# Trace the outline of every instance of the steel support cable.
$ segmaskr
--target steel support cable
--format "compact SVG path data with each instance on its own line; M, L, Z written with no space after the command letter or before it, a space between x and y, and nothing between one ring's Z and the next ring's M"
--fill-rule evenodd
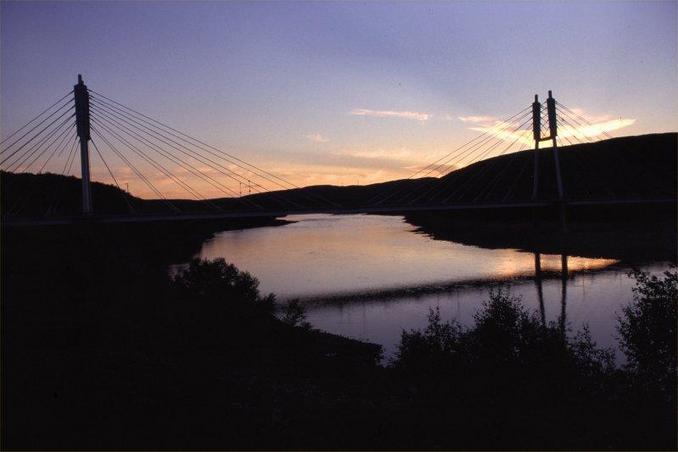
M114 136L127 147L138 155L148 163L161 172L194 197L199 201L216 210L221 212L221 208L217 206L205 197L190 185L173 174L161 164L156 161L146 153L122 137L117 133L100 121L98 121L98 124Z
M586 120L583 116L579 115L572 110L562 104L558 104L571 113L568 115L563 111L563 116L574 122L579 125L582 125L576 119L578 116L586 125L590 127L591 123ZM617 153L617 158L623 160L627 166L632 167L636 166L636 164L632 162L625 156L623 152ZM638 170L646 175L650 170L647 166L647 160L643 160L644 163L646 163L645 171ZM615 138L605 132L601 132L606 138L610 139ZM612 191L606 190L609 193L615 194Z
M491 167L494 168L500 162L494 161L495 162L486 163L485 166L475 173L465 184L458 187L455 191L451 193L444 199L443 203L447 203L450 198L459 192L459 190L464 188L464 186L469 187L471 183L487 172ZM520 133L509 145L505 147L503 151L495 157L501 156L511 148L522 136ZM523 126L524 126L532 120L530 119L521 124L510 133L514 134L521 130ZM482 161L484 156L498 146L498 143L485 152L477 161ZM461 195L456 199L461 199L468 192L468 188L461 193Z
M44 132L50 128L53 124L61 119L73 109L76 108L73 106L65 111L58 117L32 137L27 141L22 144L22 145L7 156L0 162L0 166L4 164L8 160L10 159L30 143ZM71 118L75 116L74 113ZM41 125L44 121L40 123ZM46 120L50 118L48 117Z
M408 204L413 204L421 199L433 194L434 197L443 191L447 191L445 187L441 187L443 178L455 172L460 170L470 165L464 165L448 172L443 176L434 180L424 188L428 189L415 198L411 200ZM485 140L480 145L487 143L491 143L490 148L492 149L504 141L493 135L492 135ZM474 154L479 151L481 152L485 148L480 147L473 152Z
M530 160L529 158L525 158L524 161L520 171L518 173L515 179L511 185L510 184L509 188L502 199L502 202L505 202L513 191L513 190L517 184L521 179L522 176L525 171L529 166Z
M501 141L495 144L489 149L477 155L472 160L467 162L463 164L464 167L468 166L474 163L474 162L482 160L484 156L488 154L489 151L495 148L504 141L501 137L498 137ZM523 115L520 119L515 122L519 123L518 127L513 129L509 134L514 134L530 121L532 119L522 123L521 125L519 121L523 121L529 115ZM508 125L500 131L503 132L511 126ZM465 157L467 158L476 153L475 152Z
M262 207L251 201L240 197L234 190L208 175L203 173L202 171L191 164L163 149L155 143L143 137L140 133L145 133L150 136L148 133L137 128L138 132L128 127L97 108L96 112L102 114L101 119L105 119L115 125L128 136L142 143L169 160L173 163L178 165L190 172L202 180L205 181L222 192L234 197L237 201L255 208L261 209ZM219 171L208 164L197 159L195 159L207 165L211 168ZM189 157L195 158L189 154Z
M188 139L219 152L225 155L229 158L241 163L289 185L293 188L301 188L286 180L255 166L232 155L199 140L176 129L139 112L96 91L90 89L90 91L103 98L123 108L152 122L180 135L176 137L186 142L191 142L186 139ZM238 166L254 174L254 172L246 168L236 164ZM289 189L289 187L281 187L285 189Z
M405 180L411 179L423 172L429 170L420 177L424 178L447 163L438 163L444 160L449 161L449 157L460 152L463 149L475 141L488 134L491 131L488 130L476 136L470 140L459 146L442 157L415 172L406 178ZM513 116L503 121L505 123L524 112L528 107L526 108L513 115ZM383 192L372 197L366 204L369 205L377 198L384 194Z
M72 158L67 170L66 174L68 174L71 172L72 166L75 160L75 156L77 155L77 150L74 151L76 152L73 152Z
M72 89L70 92L57 101L19 129L9 135L0 142L1 145L18 133L40 117L55 106L63 101L67 97L73 93ZM18 139L11 144L1 150L0 149L0 154L11 148L15 144L19 142L34 130L55 114L60 110L72 102L70 99L69 101L60 106L56 111L51 114L40 123L36 125L30 130L28 131Z
M7 193L11 192L12 187L17 184L16 180L14 181L9 183L4 189Z
M440 171L442 167L449 164L455 156L448 158L447 159L423 175L422 178L427 176L435 171L442 175L433 181L421 181L425 183L415 188L417 189L422 188L422 191L429 187L442 177L443 177L460 168L455 168L454 170ZM498 139L495 135L490 135L470 147L460 154L455 155L458 159L462 159L474 154L477 152L482 150L482 146L491 141ZM503 131L510 125L509 121L517 115L514 116L503 122L503 124L497 131ZM386 201L402 191L402 186L399 191L388 197L380 201L381 202ZM489 129L480 135L479 137L490 133ZM421 196L409 202L409 205L421 198ZM405 197L412 194L411 192ZM455 164L460 162L458 160Z
M141 136L140 133L144 133L143 129L138 133L101 111L97 111L102 114L101 120L105 119L116 126L124 133L131 138L147 146L154 151L167 159L173 163L183 168L201 180L206 182L218 190L226 194L239 202L261 210L262 207L251 201L240 197L234 190L208 175L204 173L193 165L163 149L155 143ZM209 201L210 204L221 211L221 208Z
M66 126L58 136L41 152L31 161L29 165L25 167L23 172L27 172L34 163L58 141L60 143L55 147L54 147L43 167L35 174L39 174L44 166L56 153L65 141L68 136L68 132L72 130L75 125L69 127ZM29 189L25 197L20 200L20 205L15 204L15 207L20 207L26 204L37 190L37 187L34 186ZM25 160L17 166L17 170L25 161ZM14 210L14 206L9 211L11 212ZM60 129L56 128L55 132Z
M440 192L440 184L442 179L448 175L458 170L462 169L469 165L463 165L456 168L445 173L440 177L430 181L428 185L424 187L418 195L414 192L414 198L409 199L408 205L411 205L416 202L432 193L436 194ZM472 155L478 152L483 152L484 147L481 147L485 144L490 143L490 147L493 148L503 141L495 136L490 136L477 145L479 146L473 150ZM413 195L413 193L409 193L405 197Z
M578 129L572 125L570 121L572 121L580 127L585 127L580 124L576 119L572 118L571 115L567 115L566 112L561 112L562 116L558 117L565 123L573 130L574 136L576 136ZM624 161L626 165L632 165L628 158L622 153L618 153L617 159L618 158ZM591 139L582 132L579 133L582 135L587 142L595 142L592 137ZM608 134L603 131L603 135L609 139L613 138ZM589 128L591 123L588 123Z
M65 176L66 172L66 168L75 150L75 144L78 140L78 136L76 132L72 141L69 151L66 154L66 160L63 168L61 172L61 176ZM61 198L63 194L65 189L65 185L62 185L59 190L59 194L56 198L55 202L52 203L44 216L48 216L55 212L61 202Z
M89 90L97 95L141 117L144 122L150 121L157 125L154 127L162 126L169 131L165 131L178 139L197 147L196 143L214 150L222 154L220 157L247 171L262 178L267 180L267 178L258 174L247 167L253 168L258 171L282 182L288 185L287 187L278 183L269 180L269 182L273 183L286 190L290 188L301 188L286 180L255 166L228 153L203 142L172 127L122 104L93 90ZM229 158L243 164L242 166L234 162L230 162ZM100 103L109 103L99 99Z
M461 167L455 170L456 171L468 167L474 163L481 157L486 155L498 146L506 141L495 135L490 136L495 142L487 148L480 148L468 156L473 155L479 151L481 152L469 162L466 163ZM433 198L456 188L454 187L447 187L441 184L436 185L423 196L431 194ZM510 127L515 125L515 122L510 124L506 124L501 128L493 132L496 133L503 133ZM455 187L461 188L469 180L462 182ZM519 121L523 121L528 115L528 114L520 116ZM523 125L519 123L518 128L510 133L514 133ZM463 175L463 177L467 178L472 176ZM448 174L452 174L451 170ZM419 198L413 201L416 202ZM457 189L453 192L456 193Z
M589 175L593 174L589 169L586 162L583 159L579 152L571 152L571 160L573 164L576 168L576 176L579 181L579 184L581 184L582 190L588 193L589 197L592 195L592 191L589 185L585 183L587 179L581 175L585 172ZM563 136L561 138L567 142L569 146L575 146L567 137Z
M114 132L100 121L98 119L92 118L92 119L96 124L123 143L126 147L139 156L156 169L168 177L192 196L196 198L196 200L204 202L209 205L211 205L202 195L187 184L176 177L162 165L156 162L145 153L116 133Z
M562 122L566 124L573 132L573 136L576 137L577 129L568 121L561 117ZM583 163L587 167L596 166L598 171L602 170L602 166L583 160ZM614 193L602 184L601 183L601 188L609 194L614 196ZM561 137L563 138L570 143L572 143L565 137ZM583 152L581 158L583 159ZM592 170L596 171L593 167ZM582 134L582 136L586 136ZM595 179L595 173L594 176Z
M30 148L25 152L17 157L15 161L9 164L6 171L18 170L19 167L39 150L45 142L50 140L57 132L61 133L68 128L67 123L72 119L74 115L72 115L64 120L47 134L37 143L36 143ZM17 165L15 169L15 165Z
M61 156L66 149L70 149L71 148L67 147L62 150L61 150L57 156L58 158L61 157ZM78 138L77 131L76 129L76 133L73 136L73 141L76 141Z
M568 107L558 101L555 101L557 105L562 107L573 116L582 120L586 125L591 126L592 124L585 118L581 115L578 114ZM606 132L601 133L609 139L614 138Z
M71 138L68 133L67 133L62 140L54 149L50 154L46 160L36 174L41 174L43 170L51 159L57 154L58 150L60 155L61 153L71 140ZM57 193L61 194L63 191L63 185L55 191L50 192L51 196L55 200L50 202L47 208L44 213L44 217L45 216L49 215L54 205L58 204L59 198ZM75 123L74 125L68 130L73 130L75 127ZM77 138L77 132L72 134ZM31 165L34 163L32 161Z
M69 162L74 155L75 151L75 145L78 140L78 138L77 133L72 143L71 148L68 154L67 153L67 158L62 171L61 175L66 175L66 169L68 165Z
M115 177L109 166L104 158L102 153L99 150L94 140L91 141L96 152L99 156L104 165L115 184L119 190L123 199L132 213L134 213L134 209L130 203L128 199L127 192L123 190Z
M561 117L562 122L569 127L572 131L574 137L577 137L577 128L575 127L568 121L563 117ZM564 138L567 142L571 144L570 140L567 139L567 137L562 137L560 138ZM592 165L589 163L586 164L589 166L595 166L597 165ZM586 140L586 136L582 134L582 135ZM582 152L582 156L584 155Z
M560 138L565 140L571 146L574 144L565 136L560 135ZM567 128L571 129L573 133L573 137L577 132L576 128L572 127L571 125L567 124ZM559 111L556 114L556 119L564 123L563 119ZM576 156L572 160L575 165L579 167L579 166L576 162L579 158L578 154L573 154ZM549 117L547 116L547 123L550 130L550 120L548 120ZM563 125L558 128L567 129ZM543 112L548 109L543 108L542 111ZM585 138L586 139L585 135L581 135ZM589 192L590 195L590 189ZM580 179L581 181L581 176Z
M590 179L592 182L596 178L595 174L590 167L593 166L584 158L584 154L580 152L573 152L573 161L579 170L583 170L582 169L590 175ZM562 117L558 117L573 133L572 137L576 137L577 130L570 124L564 121ZM560 136L561 139L567 142L569 146L576 146L567 136ZM592 193L591 186L584 183L583 186L583 190L588 192L590 197ZM602 185L600 185L604 190L611 194L608 189ZM581 178L579 180L585 180L587 179Z
M27 172L33 164L43 156L46 152L50 150L52 146L59 142L57 149L68 135L71 130L75 127L75 123L69 127L67 123L52 141L46 147L36 154L38 149L29 155L24 157L22 161L16 168L17 172L21 166L27 162L31 157L32 155L36 155L30 162L27 166L25 166L22 172Z
M471 183L484 174L491 168L493 168L499 163L495 161L486 164L478 171L471 175L468 179L458 186L447 196L443 202L447 202L450 198L459 192L459 190ZM473 160L483 161L487 155L505 141L501 140L500 142L496 143L488 149L481 155ZM494 157L500 156L507 152L522 136L519 134L509 145L504 148L505 149ZM510 132L512 135L517 133L527 124L532 120L528 119ZM461 197L463 197L466 193L465 191Z
M134 165L103 136L94 125L92 129L98 137L99 136L120 159L127 164L128 167L167 205L176 212L180 212L180 210L169 201L164 196Z
M502 141L494 135L488 135L488 136L456 156L459 159L463 159L480 151L485 144L494 140L499 140L498 143ZM457 168L446 173L440 178L436 178L435 180L427 180L425 185L417 188L421 188L422 194L409 202L411 204L426 196L435 189L436 182L440 182L441 178L461 168ZM507 122L517 116L515 115L508 120L503 122L502 126L497 130L487 131L482 134L483 135L489 134L491 132L502 132L512 124ZM392 198L403 191L403 186L386 198L380 200L377 204L382 203ZM448 159L444 164L449 164L450 159ZM519 119L521 120L526 115L522 115ZM412 195L412 191L406 195L407 196ZM454 163L458 163L462 160L458 160ZM526 110L524 108L521 112Z
M67 133L62 140L62 141L54 150L48 157L39 169L37 174L41 174L43 170L52 158L57 154L58 149L59 156L67 146L71 139ZM75 126L75 125L70 129L71 131ZM76 133L72 134L77 137Z
M428 168L430 168L421 178L426 177L434 171L436 171L440 174L442 173L439 169L450 163L451 159L455 157L459 158L461 150L470 145L474 141L490 133L490 129L485 131L449 153L410 176L408 179L410 179ZM500 123L507 124L517 116L522 114L528 108L523 109L509 118L500 122ZM391 198L403 190L399 189L385 198L380 200L379 204ZM465 151L465 152L484 143L493 136L491 135L475 145ZM372 204L376 198L382 197L385 191L373 197L368 201L368 205ZM423 181L431 183L432 181Z
M519 160L517 157L525 150L526 144L524 143L514 152L509 153L505 154L511 156L507 164L497 173L483 193L481 193L474 198L474 202L478 200L482 195L482 199L485 200L501 179L502 176L513 166L514 162ZM521 160L528 160L525 158Z
M579 140L580 139L584 142L590 143L591 142L595 142L592 137L588 137L585 133L580 130L581 127L587 127L581 124L573 125L573 121L571 118L567 117L565 112L563 112L558 115L558 120L563 123L567 125L571 132L571 136L575 137ZM581 136L581 138L578 137Z
M111 105L101 99L97 99L97 95L127 110L124 115L134 114L140 120L150 125L149 121L155 124L154 127L159 128L158 125L164 127L164 133L168 133L177 138L205 152L223 159L232 164L285 190L292 188L300 189L302 188L280 177L236 157L226 152L197 139L154 119L128 107L93 90L89 90L96 94L93 99L101 104ZM302 192L302 196L309 198L314 198L335 207L340 206L320 195ZM288 185L281 185L277 180ZM215 155L210 149L219 153ZM253 167L256 171L249 169Z
M241 184L254 185L262 190L260 193L268 192L268 189L255 181L252 181L215 161L171 139L164 136L156 130L162 130L160 129L154 130L134 120L130 121L126 116L121 117L119 113L126 114L125 112L115 112L108 108L106 110L102 109L101 104L94 103L96 112L106 116L108 120L113 121L112 116L128 125L141 133L143 133L156 140L206 165L225 176ZM271 192L270 195L293 205L296 207L303 207L298 204L280 197ZM251 201L247 200L253 207L262 208ZM234 196L239 198L238 194L233 192Z
M487 198L506 171L513 166L513 163L517 160L517 156L523 151L525 147L525 143L523 143L518 150L512 153L505 154L511 156L508 162L493 178L490 182L485 190L480 192L473 200L475 202L479 200L482 197L483 200ZM505 151L498 155L504 155Z
M138 131L193 158L201 163L209 166L210 164L203 161L186 152L188 148L164 136L156 130L150 128L134 120L130 120L128 117L124 116L124 112L115 111L105 107L98 103L95 103L95 111L105 116L109 121L113 121L113 117ZM247 178L225 167L221 167L228 173L221 173L239 183L247 183ZM197 153L195 154L211 162L215 165L221 165L202 156ZM257 184L258 187L265 191L269 189ZM122 128L119 121L117 126Z
M194 153L192 154L167 142L167 138L150 129L153 135L146 130L142 129L137 125L128 121L124 118L122 118L116 114L113 116L119 120L117 121L111 117L112 113L101 109L100 107L96 107L96 111L106 117L109 121L114 122L121 128L126 128L129 132L128 128L118 122L122 121L132 127L140 133L145 134L154 139L159 141L200 162L215 170L223 175L240 183L251 185L253 182L247 179L218 163L179 144L178 145ZM247 203L256 208L262 208L254 202L241 197L231 189L219 182L217 182L231 192L234 197L240 200L240 202ZM150 143L158 149L161 148L156 144L151 142L147 139L140 137L138 133L135 133L137 140L145 142L146 144ZM295 203L283 199L272 193L268 194L298 207L303 207ZM265 190L267 189L254 181L253 184ZM241 178L240 180L232 176L232 174ZM180 159L176 155L170 154L175 158Z
M96 107L95 112L101 115L101 120L105 119L115 125L127 135L144 144L174 163L177 164L221 191L233 196L243 203L249 203L251 207L260 208L260 206L248 200L240 199L237 193L225 185L206 174L194 166L178 157L164 150L156 144L140 135L140 133L145 133L150 136L147 132L137 128L138 132L126 126L122 123L102 110ZM209 164L196 159L202 163L207 165L214 169ZM230 177L227 173L225 176ZM186 154L193 158L190 154Z
M238 195L227 186L221 184L213 179L208 175L203 174L191 164L165 151L154 143L144 138L116 120L104 114L101 119L106 119L118 127L120 131L124 132L128 136L146 145L162 156L185 169L205 181L224 192L230 195ZM213 180L217 185L210 181Z

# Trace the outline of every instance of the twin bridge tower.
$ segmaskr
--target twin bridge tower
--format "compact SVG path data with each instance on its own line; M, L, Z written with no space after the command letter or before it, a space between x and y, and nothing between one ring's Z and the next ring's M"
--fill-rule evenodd
M81 170L82 196L82 214L89 215L93 213L89 161L89 156L90 126L89 94L80 74L78 74L78 83L74 87L74 94L77 136L80 142Z
M542 116L543 106L536 94L532 106L532 115L534 146L534 167L532 201L537 203L539 188L539 146L541 142L551 140L555 166L555 171L558 199L560 206L561 223L565 226L564 215L564 192L557 143L558 130L557 124L556 101L549 90L546 106L548 125L548 136L542 136ZM93 211L91 188L89 151L90 131L90 101L88 89L84 83L81 75L79 73L78 82L74 87L75 114L77 135L80 143L82 198L82 214L91 215Z

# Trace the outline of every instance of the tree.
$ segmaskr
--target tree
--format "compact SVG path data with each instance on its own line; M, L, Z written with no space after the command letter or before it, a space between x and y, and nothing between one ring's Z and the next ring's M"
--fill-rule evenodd
M634 291L634 302L623 308L622 315L618 317L617 329L620 336L620 345L627 358L626 368L640 378L645 384L654 385L664 391L675 393L677 366L676 368L676 331L678 296L678 271L665 271L661 277L637 270L629 273L636 281Z
M261 297L258 288L259 284L258 280L246 272L238 270L234 265L228 263L222 258L212 260L192 259L186 269L178 273L173 279L173 284L181 298L203 302L203 308L206 303L217 303L217 306L229 311L238 311L244 313L255 313L268 314L272 313L275 297L271 295Z

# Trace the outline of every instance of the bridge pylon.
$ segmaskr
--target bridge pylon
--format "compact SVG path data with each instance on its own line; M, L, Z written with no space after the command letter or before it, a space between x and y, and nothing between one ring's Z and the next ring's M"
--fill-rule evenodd
M541 105L536 94L532 106L533 119L534 155L534 167L533 186L532 201L538 201L539 176L538 156L539 154L539 142L551 140L554 160L556 182L561 226L565 233L567 230L565 215L565 198L557 141L558 130L557 125L556 100L552 97L552 90L548 90L548 97L546 102L549 131L549 135L542 138L541 129Z
M93 213L90 176L88 143L90 139L90 119L89 96L88 90L82 79L82 75L78 74L78 82L74 87L74 93L77 134L80 142L81 170L82 196L82 211L83 215L89 215Z

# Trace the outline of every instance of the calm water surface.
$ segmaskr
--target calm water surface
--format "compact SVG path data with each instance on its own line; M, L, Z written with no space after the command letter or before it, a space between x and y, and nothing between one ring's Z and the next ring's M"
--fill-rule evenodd
M471 324L473 315L487 298L490 288L500 279L513 294L521 296L525 305L535 310L547 320L556 320L563 310L571 328L576 330L588 323L594 340L604 346L615 346L616 313L631 300L633 281L626 275L628 269L620 268L613 259L594 259L556 255L540 255L509 249L492 250L431 239L397 216L353 215L303 215L284 218L295 222L288 225L222 232L203 244L199 256L205 258L221 257L256 276L264 293L273 292L282 300L299 297L306 303L308 320L314 327L330 332L382 344L387 358L395 352L402 329L425 328L430 308L439 308L444 319L456 319L466 325ZM656 272L667 269L668 263L657 263L643 269ZM561 277L564 264L566 278Z

